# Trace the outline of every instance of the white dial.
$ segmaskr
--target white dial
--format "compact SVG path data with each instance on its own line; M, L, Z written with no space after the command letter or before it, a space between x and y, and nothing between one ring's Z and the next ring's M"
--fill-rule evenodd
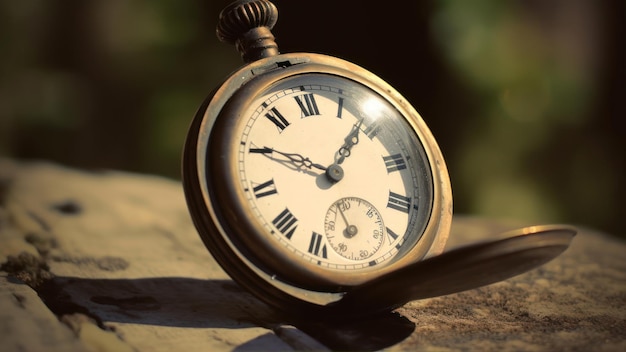
M366 270L391 261L406 248L410 248L417 242L431 210L432 182L423 148L415 135L394 107L374 92L351 81L330 75L318 74L292 76L270 87L242 112L245 122L235 134L239 136L237 156L237 176L251 212L268 235L269 249L282 251L312 265L335 270ZM329 205L336 203L338 199L351 199L342 204L351 204L358 199L375 211L379 226L375 240L366 236L350 237L350 247L359 249L350 253L339 248L346 244L328 236L327 221Z

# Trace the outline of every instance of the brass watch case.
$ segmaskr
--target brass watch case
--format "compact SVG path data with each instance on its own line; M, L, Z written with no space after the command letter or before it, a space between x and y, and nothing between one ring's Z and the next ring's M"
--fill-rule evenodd
M316 309L337 301L350 289L386 275L428 257L440 254L443 250L449 234L452 217L452 195L450 182L443 156L430 131L418 113L397 91L381 79L365 69L343 60L325 55L304 53L278 55L252 62L230 75L223 84L211 93L198 110L189 131L183 157L183 181L185 193L192 218L205 245L224 270L237 282L271 305L293 309ZM253 236L257 241L264 241L265 236L260 235L265 229L259 226L243 205L248 201L233 177L237 172L237 161L227 155L232 140L228 132L240 121L243 108L268 86L283 78L308 73L320 73L340 76L366 86L384 98L403 115L424 147L432 178L432 204L430 217L419 242L400 258L378 268L349 273L335 272L299 262L296 258L281 250L272 251L271 255L263 255L250 250L250 242L241 238ZM271 243L260 244L270 247Z

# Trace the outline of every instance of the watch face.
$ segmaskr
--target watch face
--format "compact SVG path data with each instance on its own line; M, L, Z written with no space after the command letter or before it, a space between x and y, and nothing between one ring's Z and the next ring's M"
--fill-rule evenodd
M234 94L216 123L211 135L213 142L207 149L207 158L214 158L206 171L216 188L215 199L233 241L241 253L271 274L303 286L314 285L320 282L336 285L353 285L365 280L373 273L385 271L410 253L413 258L425 255L432 243L432 238L425 239L423 249L419 245L433 210L434 187L430 163L420 138L414 127L394 104L374 89L357 80L322 72L304 72L282 76L278 79L266 79Z

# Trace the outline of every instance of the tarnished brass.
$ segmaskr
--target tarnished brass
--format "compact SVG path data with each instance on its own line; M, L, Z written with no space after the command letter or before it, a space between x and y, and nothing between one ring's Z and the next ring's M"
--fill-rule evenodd
M350 311L357 311L359 307L368 307L370 313L387 311L411 301L445 295L463 291L498 282L523 273L546 263L565 251L577 232L575 228L565 225L542 225L527 227L507 232L501 240L474 244L445 252L440 255L406 267L384 277L371 281L348 292L335 306Z
M266 0L240 0L233 3L222 10L219 16L219 20L216 32L217 37L222 41L234 45L246 63L252 62L267 57L278 55L278 48L274 40L275 39L271 31L278 19L278 11L274 4Z

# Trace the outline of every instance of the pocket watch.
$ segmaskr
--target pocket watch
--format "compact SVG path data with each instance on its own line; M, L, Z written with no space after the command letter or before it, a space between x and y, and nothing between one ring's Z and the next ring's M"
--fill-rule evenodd
M450 229L452 217L452 192L445 161L435 139L416 110L390 85L364 68L339 58L313 53L280 53L270 29L277 23L277 8L267 0L239 0L226 7L220 14L217 35L222 41L234 44L246 64L231 74L202 103L190 127L183 154L183 185L190 213L203 242L219 264L236 282L268 304L283 311L327 315L357 316L388 311L412 300L460 291L508 278L548 261L566 249L576 230L566 226L539 226L521 229L504 240L471 246L442 254Z

